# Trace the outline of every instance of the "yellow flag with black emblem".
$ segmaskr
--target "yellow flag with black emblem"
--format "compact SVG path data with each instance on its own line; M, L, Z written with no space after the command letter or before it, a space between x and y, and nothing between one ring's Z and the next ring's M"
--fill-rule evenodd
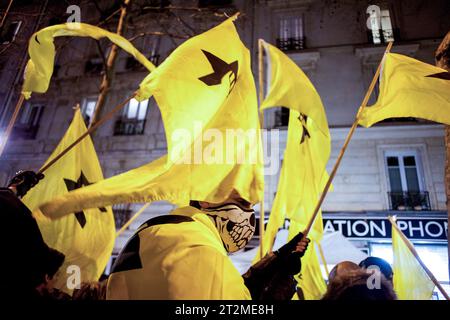
M285 219L290 219L289 234L289 239L305 229L311 218L318 201L320 193L323 189L328 178L326 167L331 151L331 141L326 114L319 95L311 82L301 69L279 49L269 44L262 42L268 54L269 82L270 83L268 93L261 105L261 109L278 106L289 108L289 118L287 140L277 191L263 240L263 245L266 252L272 247L278 230L283 224ZM309 248L302 259L302 272L297 277L306 299L319 299L324 293L326 289L313 243L321 240L323 232L322 217L320 211L308 236L313 240Z
M314 211L320 193L323 189L328 177L325 167L330 155L331 149L330 136L326 114L319 95L311 82L301 69L281 51L275 47L264 42L264 46L268 54L270 74L270 84L267 96L261 105L262 109L279 106L289 108L289 117L287 141L277 190L273 206L263 241L266 252L273 244L276 234L286 218L296 222L301 228L305 228ZM322 219L319 213L309 236L316 241L320 241L323 231Z
M68 277L73 276L76 280L79 271L80 281L97 281L103 272L112 252L115 239L115 226L113 214L110 207L100 207L75 211L71 214L57 220L51 220L42 215L38 208L40 204L53 198L102 180L103 176L100 164L90 137L88 136L57 162L45 171L45 178L27 193L23 201L33 213L37 221L45 242L50 246L65 254L65 259L64 263L55 276L56 280L55 287L70 293L67 283ZM75 141L80 135L87 131L86 127L79 109L77 109L70 125L64 136L54 151L44 165Z
M26 66L24 81L22 92L26 99L30 98L32 92L43 93L47 91L54 68L55 51L54 38L64 36L90 37L98 40L104 37L108 38L112 42L133 56L149 71L153 70L156 67L126 39L119 35L95 26L83 23L65 23L44 28L33 34L29 42L28 50L30 58Z
M119 203L165 200L180 206L188 205L190 200L199 200L214 203L221 203L235 190L245 199L253 204L260 201L263 189L263 171L261 138L257 106L256 90L251 70L250 55L248 50L241 41L231 18L214 28L185 42L172 53L163 63L142 82L137 99L145 99L153 95L161 111L166 135L168 154L153 162L60 197L41 206L43 213L52 217L60 216L84 208L96 207Z
M385 119L391 118L412 117L425 119L450 125L450 73L445 70L417 60L400 54L389 53L385 56L380 83L379 96L377 102L372 106L365 108L361 113L359 119L359 124L366 127L369 127L376 123Z

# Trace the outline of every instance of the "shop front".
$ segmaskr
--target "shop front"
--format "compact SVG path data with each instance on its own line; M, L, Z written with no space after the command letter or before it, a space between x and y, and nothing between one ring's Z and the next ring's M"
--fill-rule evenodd
M357 248L367 255L380 257L392 264L393 262L392 241L391 237L392 227L387 217L390 215L397 217L397 225L414 245L419 255L425 264L433 273L438 280L449 293L450 291L447 240L448 221L446 212L440 211L414 212L385 211L381 212L353 213L323 213L324 231L326 235L335 232L339 232ZM439 292L435 291L435 299L443 299ZM329 268L334 265L327 262Z

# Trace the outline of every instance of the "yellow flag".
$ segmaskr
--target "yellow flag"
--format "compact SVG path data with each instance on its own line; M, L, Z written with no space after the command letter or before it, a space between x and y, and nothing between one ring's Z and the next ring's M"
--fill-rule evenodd
M330 155L331 147L329 130L326 115L320 97L311 82L299 67L275 46L263 43L268 53L271 72L269 93L261 105L262 109L277 106L289 107L289 118L287 142L278 187L273 206L263 241L263 245L266 252L272 247L276 234L286 218L290 219L289 239L305 229L311 218L318 201L320 193L323 189L328 177L325 167ZM306 299L319 299L327 289L321 273L319 261L315 252L314 243L321 240L323 232L323 223L320 211L308 236L313 240L302 261L302 271L298 281L304 292ZM258 254L255 260L260 258Z
M269 58L268 62L270 73L270 86L267 95L261 105L262 110L272 107L285 107L306 115L314 121L317 127L324 135L329 136L329 130L326 116L321 99L315 88L303 71L299 68L297 64L293 61L284 53L276 47L263 41L264 46Z
M320 97L311 82L299 67L283 53L272 45L265 43L264 45L269 55L269 63L271 70L270 88L267 96L263 102L261 108L267 108L275 106L282 106L290 108L287 142L278 187L273 206L263 241L266 252L272 245L275 237L286 217L296 222L302 228L306 227L312 215L318 200L319 194L323 189L328 177L325 167L330 155L331 147L329 130L325 112ZM321 214L319 214L311 230L310 237L316 241L320 241L323 231Z
M421 118L445 124L450 124L450 73L445 70L400 54L389 53L386 54L381 76L379 96L377 102L372 106L364 109L360 116L359 124L366 127L369 127L378 122L388 118L409 117Z
M102 180L103 176L99 162L92 142L89 136L84 139L73 149L52 166L45 171L45 178L27 193L23 201L33 213L37 221L45 242L50 246L64 253L66 257L63 265L56 275L56 287L64 291L71 292L67 286L67 278L76 273L76 268L80 268L81 281L95 281L99 279L111 255L115 239L115 229L114 218L110 207L102 207L77 211L58 220L50 220L39 212L38 206L44 202L58 196L66 194L70 191ZM87 130L80 111L77 110L70 126L57 147L46 162L47 163L68 146Z
M83 23L65 23L48 27L40 30L32 35L29 42L28 50L30 57L25 70L25 77L22 92L26 99L30 98L32 92L43 93L47 91L53 71L55 54L54 38L62 36L70 36L91 37L98 40L103 37L107 37L112 42L133 56L151 72L156 67L126 39L116 34L95 26Z
M200 200L215 203L224 201L234 189L245 199L253 203L259 202L263 189L263 168L261 158L261 144L255 85L251 71L250 54L239 38L233 21L230 19L216 27L187 41L173 52L142 84L140 98L147 97L149 93L153 94L161 110L168 146L168 155L148 164L61 197L43 205L41 210L48 216L55 217L88 207L95 207L124 202L149 202L159 200L166 200L181 206L189 205L189 200Z
M301 259L302 266L300 274L295 277L298 283L298 286L302 289L305 300L319 300L326 293L327 287L321 271L320 264L315 246L317 242L313 240L311 241L305 254ZM303 231L303 227L294 221L291 221L289 229L288 239L292 239L299 232Z
M398 229L394 225L395 222L391 221L392 225L392 241L394 258L393 263L393 279L394 289L397 295L400 300L430 300L435 286L410 250L405 242L406 241L412 246L413 246L406 237L402 238Z

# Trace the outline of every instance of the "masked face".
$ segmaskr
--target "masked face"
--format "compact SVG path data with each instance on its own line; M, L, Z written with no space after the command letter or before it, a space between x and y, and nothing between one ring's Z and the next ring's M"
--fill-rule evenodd
M255 231L255 214L253 209L243 209L235 204L224 204L216 207L203 208L202 210L212 218L216 225L225 247L228 252L235 252L245 247L252 237Z

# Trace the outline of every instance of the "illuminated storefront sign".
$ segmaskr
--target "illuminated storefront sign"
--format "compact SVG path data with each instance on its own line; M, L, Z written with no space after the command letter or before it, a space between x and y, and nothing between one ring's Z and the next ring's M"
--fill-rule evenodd
M345 237L349 238L365 240L374 239L391 239L391 224L385 217L342 217L333 217L333 214L329 214L323 217L324 228L324 232L333 232L338 231L342 233ZM397 222L399 227L410 240L420 240L446 242L447 238L448 222L446 218L431 218L420 216L422 217L398 217Z

